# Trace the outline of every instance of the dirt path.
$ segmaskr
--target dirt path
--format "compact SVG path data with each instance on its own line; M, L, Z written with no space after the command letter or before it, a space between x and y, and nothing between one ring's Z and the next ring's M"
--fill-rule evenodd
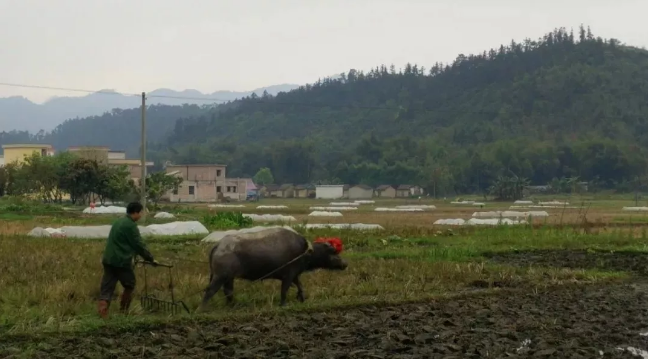
M181 326L134 332L110 331L77 337L65 336L49 337L39 344L9 339L0 342L0 357L12 357L27 346L39 346L35 357L50 358L323 358L518 358L527 357L560 358L634 358L629 352L616 349L627 346L648 350L648 337L639 334L648 331L648 284L636 282L610 285L566 286L539 291L518 288L516 294L506 290L492 295L379 308L370 306L337 312L302 314L259 319L251 322L218 322L199 327Z

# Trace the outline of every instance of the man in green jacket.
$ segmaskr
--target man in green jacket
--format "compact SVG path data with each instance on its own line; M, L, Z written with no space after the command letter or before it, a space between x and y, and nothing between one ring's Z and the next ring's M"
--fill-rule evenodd
M130 305L135 284L135 276L133 268L133 256L138 255L155 264L157 263L142 241L138 227L136 222L140 219L143 206L137 202L129 203L126 209L128 215L117 220L112 226L103 255L102 262L104 271L102 279L98 307L99 315L105 319L108 315L108 311L117 283L120 282L124 289L121 299L120 308L122 312L126 312Z

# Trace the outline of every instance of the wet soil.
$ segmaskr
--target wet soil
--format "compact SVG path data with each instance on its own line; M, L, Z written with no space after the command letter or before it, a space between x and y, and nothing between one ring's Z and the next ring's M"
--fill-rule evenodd
M224 321L201 324L189 324L134 331L107 330L85 335L61 335L30 340L8 337L0 341L0 358L12 357L28 346L39 348L33 357L52 358L320 358L622 358L634 358L629 352L616 349L631 347L648 350L648 337L639 334L648 331L648 283L635 281L602 285L568 285L535 290L528 288L503 289L494 293L395 306L367 306L328 312L277 315L248 321Z
M509 265L524 266L561 267L576 269L595 269L611 271L625 271L634 272L638 274L648 274L648 253L644 253L628 251L604 251L570 250L555 250L540 250L518 251L495 253L487 253L483 255L490 261Z

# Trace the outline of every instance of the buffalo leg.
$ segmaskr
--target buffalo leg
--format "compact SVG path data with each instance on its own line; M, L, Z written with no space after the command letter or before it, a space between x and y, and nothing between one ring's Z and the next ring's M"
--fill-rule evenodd
M300 302L304 302L304 294L302 285L298 276L293 279L293 283L297 288L297 298Z
M286 302L286 296L289 289L292 284L292 279L288 277L286 277L282 279L281 288L281 300L280 304L281 306L285 306Z
M220 277L216 276L215 275L210 283L206 291L202 301L201 307L201 311L205 310L208 302L218 291L223 284L224 284L225 280Z
M233 294L234 279L231 279L224 282L223 291L224 293L226 298L227 304L232 304L234 299Z

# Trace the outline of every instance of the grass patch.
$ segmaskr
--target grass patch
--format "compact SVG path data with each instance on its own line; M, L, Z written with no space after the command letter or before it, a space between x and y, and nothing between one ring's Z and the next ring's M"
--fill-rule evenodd
M551 220L531 226L474 227L443 229L431 224L438 218L469 218L477 208L452 206L445 203L427 201L420 204L436 204L439 210L420 213L393 213L375 212L373 208L420 203L412 200L380 200L374 205L362 205L357 211L345 212L342 218L308 218L309 206L326 206L329 201L295 200L264 200L263 205L285 204L290 210L255 209L259 203L247 203L240 213L224 208L210 210L204 205L164 205L159 210L173 213L178 218L170 220L157 220L150 216L141 225L174 221L198 220L214 231L258 225L242 219L241 213L261 213L294 214L298 223L378 223L385 227L385 231L366 231L295 228L311 240L320 236L338 236L343 239L345 248L343 255L351 264L346 272L319 272L305 274L302 278L308 300L302 304L296 301L294 288L289 293L289 308L279 309L279 282L272 280L259 283L235 282L236 305L232 308L226 307L221 292L211 301L211 314L182 316L178 320L212 320L218 318L329 309L362 304L393 303L421 300L495 286L513 287L606 281L627 278L629 268L565 268L543 264L520 266L490 261L485 254L544 249L562 250L625 251L648 253L648 234L646 230L612 226L607 228L607 224L648 222L648 217L611 215L610 209L628 205L617 199L604 200L592 211L601 225L593 232L582 227L582 214L577 210L568 211L571 219L562 220L563 209L553 210ZM132 317L116 316L105 324L95 314L101 271L100 259L105 243L103 239L28 238L24 235L35 227L60 227L68 225L109 225L121 215L83 215L79 207L69 210L56 207L53 213L46 212L44 206L30 212L0 211L0 286L3 290L0 300L0 334L37 333L93 330L107 325L117 329L141 325L155 325L173 320L162 316L142 313L138 303L133 302ZM204 235L144 238L157 259L175 264L173 272L176 298L183 299L192 310L200 303L202 289L208 284L209 268L205 262L211 246L200 242ZM167 270L148 268L149 288L162 298L167 298ZM489 204L488 210L506 210L511 203ZM138 290L143 286L143 269L137 268ZM564 199L577 206L588 198ZM554 226L554 222L571 223L570 226Z
M466 290L473 283L507 283L513 286L597 281L624 277L624 272L540 267L519 267L490 263L481 256L487 252L550 248L566 249L575 248L619 249L623 248L641 251L647 249L645 241L608 234L588 234L551 228L513 227L509 228L486 228L451 236L403 237L396 229L389 234L323 230L307 231L309 239L319 235L344 235L345 255L351 266L344 272L320 272L305 274L302 281L308 298L306 304L297 303L291 290L291 308L327 308L358 303L372 303L380 301L407 301ZM100 324L95 313L101 271L100 260L105 241L61 238L31 238L20 236L0 236L0 287L4 288L0 306L0 331L7 333L90 329ZM190 308L197 308L201 298L201 291L208 283L207 253L212 246L200 244L201 236L147 238L150 248L159 260L172 263L177 267L173 270L176 297L185 301ZM241 312L275 310L278 304L279 282L273 280L257 283L236 280L235 291L237 306L226 309L222 294L216 296L210 304L214 311ZM162 298L167 297L168 271L148 268L149 288ZM133 318L146 317L145 321L161 320L160 316L142 314L138 304L133 304ZM137 268L138 288L143 286L143 269Z

